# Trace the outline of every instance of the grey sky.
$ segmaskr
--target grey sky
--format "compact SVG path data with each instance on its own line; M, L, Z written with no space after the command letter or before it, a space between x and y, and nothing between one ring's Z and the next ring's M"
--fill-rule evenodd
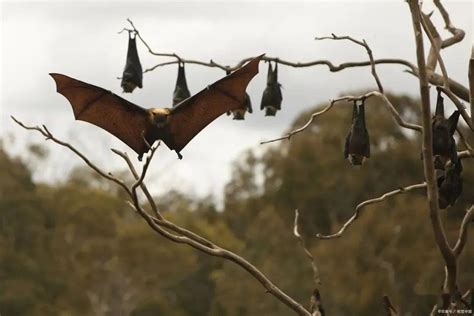
M177 70L175 66L167 66L144 75L144 88L131 94L121 94L119 77L124 67L128 35L116 33L127 25L126 18L131 18L154 51L175 52L183 57L207 61L211 58L219 62L232 65L243 58L263 53L293 61L328 59L335 63L368 60L364 50L348 42L314 41L314 37L333 33L367 39L376 58L395 57L415 61L412 29L408 7L404 1L218 2L109 2L85 2L2 2L1 7L1 106L0 135L15 135L12 151L21 155L27 142L42 142L38 135L26 132L12 124L9 118L11 114L29 124L46 124L55 135L74 144L99 164L113 170L124 166L110 151L110 147L126 150L135 156L126 146L109 134L86 123L74 121L71 109L66 99L55 92L54 82L47 73L58 72L107 88L133 102L145 107L170 105ZM326 101L344 91L375 87L368 68L353 69L331 74L325 66L302 69L280 67L279 79L283 85L283 110L274 118L264 117L259 105L266 78L266 64L261 64L259 75L252 81L248 89L255 112L244 121L234 121L224 115L198 135L182 152L184 159L180 161L163 146L152 164L150 178L156 191L161 192L177 187L196 194L219 193L231 174L230 164L246 149L259 147L258 142L283 134L298 113L318 103ZM473 1L445 1L454 25L466 30L466 37L461 44L442 51L450 76L467 85L467 63L472 45ZM385 88L393 92L416 94L417 82L399 65L377 67ZM40 179L61 179L65 171L80 162L65 150L50 143L45 143L51 151L51 160L36 176ZM222 71L189 64L186 69L190 89L193 94L224 75ZM169 59L151 56L139 41L138 51L144 69ZM433 18L443 36L448 36L437 11ZM432 1L425 1L425 13L433 9Z

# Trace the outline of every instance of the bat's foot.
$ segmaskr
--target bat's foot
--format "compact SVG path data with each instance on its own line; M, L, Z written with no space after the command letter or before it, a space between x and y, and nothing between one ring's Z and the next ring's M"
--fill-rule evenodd
M142 161L143 155L144 154L140 154L139 156L138 154L138 160L141 161Z
M176 150L177 155L179 160L180 160L184 157L179 153L181 152L177 152Z

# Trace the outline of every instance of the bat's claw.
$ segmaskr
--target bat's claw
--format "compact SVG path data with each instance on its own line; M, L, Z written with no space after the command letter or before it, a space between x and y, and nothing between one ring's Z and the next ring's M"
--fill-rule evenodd
M180 160L184 157L179 153L181 152L176 151L179 161Z

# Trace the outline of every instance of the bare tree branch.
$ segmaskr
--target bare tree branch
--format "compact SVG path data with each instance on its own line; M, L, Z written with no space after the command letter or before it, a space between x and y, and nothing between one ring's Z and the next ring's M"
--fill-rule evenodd
M377 198L367 200L357 205L355 211L353 215L340 229L337 233L332 234L328 235L316 234L316 237L320 239L328 239L339 238L352 223L358 219L362 211L366 206L384 201L386 199L395 195L408 192L416 189L425 188L427 183L419 183L421 184L416 184L401 188L388 192Z
M50 131L43 125L41 129L39 126L28 126L18 120L13 116L11 116L12 120L23 128L27 130L32 130L37 131L43 135L47 140L51 140L56 143L62 146L66 147L73 152L78 156L91 168L101 176L115 183L125 190L131 196L131 191L125 184L123 181L117 178L110 173L107 173L103 171L89 160L89 159L73 146L54 137Z
M392 304L388 296L386 295L384 295L383 298L383 302L385 309L387 313L387 316L398 316L398 313L394 306Z
M285 293L275 285L259 270L244 258L226 249L220 247L202 237L164 219L157 218L148 214L141 205L137 191L138 187L146 188L143 181L144 180L150 163L157 148L157 146L151 148L151 152L144 163L142 171L139 176L127 155L115 150L112 151L125 159L136 181L133 185L131 189L126 186L124 182L105 172L88 160L81 152L71 145L65 142L59 140L52 135L44 125L43 128L27 126L12 116L14 121L26 130L34 130L42 134L42 135L60 145L66 147L79 157L91 168L101 176L117 184L125 190L132 199L132 206L154 231L166 238L177 243L182 243L213 256L219 257L233 262L245 270L263 285L265 289L281 302L286 305L299 315L308 316L312 316L303 306ZM150 194L146 194L152 207L156 207ZM176 235L166 231L163 227L170 229L182 235ZM160 214L156 209L154 214Z
M443 17L445 23L445 27L453 36L449 38L442 41L441 48L445 48L462 41L465 36L465 32L461 29L456 28L451 22L450 18L448 13L442 5L440 0L434 0L434 3Z
M349 68L370 66L380 64L393 64L402 65L408 67L408 72L416 76L418 76L419 71L413 63L402 59L392 58L376 59L372 61L354 62L347 62L336 65L328 60L320 60L305 62L294 62L275 57L266 56L262 58L265 61L269 61L278 62L279 64L297 68L317 66L320 65L324 65L328 67L329 71L336 72ZM145 73L150 72L160 67L180 63L178 62L201 65L203 66L221 69L225 71L234 71L253 58L254 57L248 57L243 59L233 66L224 65L211 60L207 62L185 58L175 53L160 53L153 51L147 42L143 38L131 20L127 19L140 40L146 47L150 54L161 57L171 57L176 58L176 60L159 63L143 71ZM469 90L461 84L449 78L449 87L458 97L468 102L469 102ZM430 83L441 86L442 78L439 74L433 73L429 76Z
M298 226L299 214L298 210L295 210L294 228L293 232L295 237L299 240L300 245L303 249L305 253L311 264L313 272L313 279L315 287L317 287L322 284L321 283L319 272L319 270L316 264L315 258L306 246L306 244L302 236L300 235Z
M423 142L422 146L424 171L426 180L428 205L431 222L436 242L445 262L446 267L448 272L447 283L444 289L445 293L453 294L456 288L457 266L456 259L453 252L448 243L444 229L439 216L437 183L435 177L433 155L431 116L429 92L428 80L425 62L421 21L421 13L417 0L409 0L408 2L412 18L416 48L416 52L419 71L419 80L422 109Z
M265 144L285 140L289 140L294 135L303 132L307 128L308 128L315 118L324 114L330 110L333 106L335 104L341 101L345 101L350 102L350 101L366 99L375 96L381 97L387 107L387 108L398 124L402 127L420 132L423 128L419 125L407 122L402 118L400 114L386 96L386 95L377 91L373 91L360 96L345 96L334 99L330 101L329 105L328 105L320 111L316 112L312 114L307 122L302 126L296 129L291 131L287 134L281 137L269 140L263 141L259 144Z
M368 55L370 61L371 71L372 74L375 80L378 87L379 92L383 94L384 90L382 85L375 68L375 64L371 48L369 46L365 40L365 38L361 41L355 39L349 36L338 36L334 34L331 34L331 37L317 37L314 39L319 40L331 39L334 40L348 40L353 42L365 48Z
M456 257L459 257L463 250L467 242L468 236L468 229L474 218L474 206L471 206L471 207L466 213L464 217L461 225L458 239L455 246L454 246L453 250Z
M427 67L427 75L429 76L434 70L437 61L438 61L443 75L443 87L440 87L443 92L451 99L456 106L460 112L464 120L471 129L474 130L474 126L471 119L464 106L458 99L454 93L450 90L449 83L449 79L447 71L443 60L440 53L440 46L441 40L437 31L435 27L432 23L428 16L421 12L420 19L425 32L427 35L431 43L430 55L428 58L428 62L433 62L429 59L435 59L433 70Z

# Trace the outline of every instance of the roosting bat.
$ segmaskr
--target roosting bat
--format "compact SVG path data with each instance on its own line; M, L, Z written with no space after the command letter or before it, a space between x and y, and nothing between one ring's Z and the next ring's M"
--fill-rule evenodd
M244 120L246 112L251 113L253 112L250 97L247 92L245 95L245 100L242 106L231 111L227 111L227 115L229 116L229 115L233 114L233 120ZM226 72L227 76L231 73L228 69Z
M454 111L452 115L447 119L445 119L444 112L444 103L443 98L441 95L441 91L439 88L435 113L432 119L433 145L433 153L435 160L435 169L439 169L444 170L445 164L450 159L453 163L457 161L457 152L455 140L453 136L457 126L458 120L460 115L459 111Z
M364 100L362 100L362 104L357 105L357 101L354 101L353 107L353 111L352 122L351 128L346 138L344 149L344 157L349 160L352 165L362 165L365 159L370 157L370 141L368 132L366 127L365 116L365 109Z
M145 109L130 102L102 88L60 74L50 73L56 83L58 92L67 98L71 104L76 119L88 122L104 129L120 139L137 153L140 161L144 153L148 152L149 146L159 139L163 141L170 149L177 152L179 159L183 158L180 152L189 142L196 135L210 123L222 114L242 106L245 99L245 91L249 82L258 72L258 64L263 55L253 59L247 64L231 74L221 79L172 108L155 108Z
M261 103L261 110L265 109L265 116L275 116L276 112L281 109L282 98L281 85L278 81L278 63L275 64L275 70L272 69L271 62L269 62L268 72L267 77L267 85L263 93Z
M438 184L439 200L439 208L444 209L451 205L454 205L458 197L461 195L463 187L463 183L461 175L462 169L461 159L459 159L455 162L447 165L445 172L439 176L437 180Z
M121 84L122 89L123 87L123 92L130 93L137 87L142 88L142 77L143 77L141 64L139 58L136 45L136 33L133 39L131 34L134 32L129 32L128 50L127 53L126 64L124 69Z
M187 84L185 73L184 63L180 62L179 60L178 67L178 74L174 92L173 95L173 106L175 106L184 100L190 97L190 93Z

